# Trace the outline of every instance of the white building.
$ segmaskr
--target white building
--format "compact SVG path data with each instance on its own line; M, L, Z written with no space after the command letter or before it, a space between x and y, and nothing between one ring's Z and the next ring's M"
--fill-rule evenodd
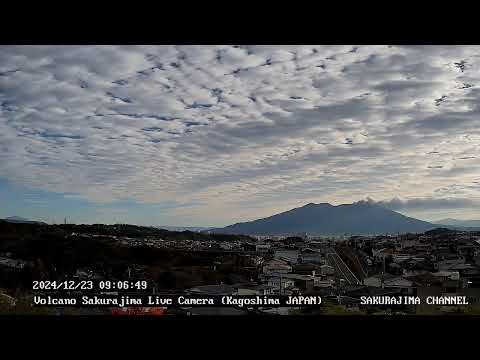
M440 271L438 272L432 273L432 275L440 278L443 280L458 280L460 279L460 275L458 271Z
M256 252L268 252L271 247L271 245L269 244L257 244L256 247Z
M284 294L284 290L288 290L294 287L294 281L295 280L286 278L280 274L276 275L271 274L273 275L263 275L262 277L265 285L269 286L274 288L274 292L278 294L279 293L280 293Z

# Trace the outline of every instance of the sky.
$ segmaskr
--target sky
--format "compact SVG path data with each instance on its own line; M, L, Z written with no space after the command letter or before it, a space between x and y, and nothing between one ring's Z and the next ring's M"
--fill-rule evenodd
M19 216L50 222L100 223L131 223L143 225L221 226L268 216L310 203L330 202L334 205L364 200L376 202L410 216L433 221L444 218L479 219L480 189L480 46L231 46L170 46L0 46L0 217Z

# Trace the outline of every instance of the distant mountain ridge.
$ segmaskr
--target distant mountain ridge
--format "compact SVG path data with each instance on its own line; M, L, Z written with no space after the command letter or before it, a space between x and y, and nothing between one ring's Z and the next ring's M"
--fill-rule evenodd
M22 223L41 224L46 224L43 222L30 220L28 219L16 216L11 216L13 217L3 218L5 219L0 219L1 220L8 222L15 223Z
M172 226L155 226L155 228L168 230L171 231L184 231L201 232L210 230L213 227L192 227Z
M438 224L446 225L450 226L469 227L480 227L480 220L461 220L449 218L445 219L443 219L435 222Z
M313 235L329 235L354 234L363 235L407 233L421 233L438 227L438 225L406 216L379 205L364 201L336 206L327 203L316 204L312 203L265 218L247 222L238 223L222 228L213 229L209 232L214 232L230 234L269 235L295 235L301 233L305 233Z

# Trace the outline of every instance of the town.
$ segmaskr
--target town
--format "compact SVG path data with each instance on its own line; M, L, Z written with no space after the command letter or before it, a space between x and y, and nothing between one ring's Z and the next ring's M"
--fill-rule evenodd
M212 234L188 231L177 232L154 228L125 225L61 225L15 224L0 221L0 313L97 314L113 313L110 308L40 308L31 306L33 296L42 294L41 290L32 292L31 283L34 279L59 280L121 280L138 279L147 280L151 286L143 293L153 295L172 294L204 296L266 295L305 296L321 297L321 303L316 307L293 304L289 307L270 306L250 308L246 306L216 307L162 307L161 315L236 315L259 314L297 315L360 314L479 314L480 276L480 232L439 228L419 234L408 234L365 236L310 236L306 233L295 236L257 236ZM457 297L469 300L464 302L425 301L437 297ZM384 298L422 299L422 301L365 301L366 298Z

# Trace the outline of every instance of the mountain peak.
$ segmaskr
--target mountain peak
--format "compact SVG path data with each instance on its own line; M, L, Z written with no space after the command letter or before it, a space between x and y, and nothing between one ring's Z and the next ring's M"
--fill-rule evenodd
M360 200L353 203L350 205L378 205L376 201L368 197L368 198L364 200Z
M334 206L328 203L319 203L317 204L312 202L310 203L309 203L303 206L303 208L312 207L331 206L329 207Z
M335 206L328 203L309 203L301 207L292 209L269 217L252 221L234 224L221 229L214 229L214 232L255 235L288 235L302 233L314 235L353 234L391 234L411 232L416 232L420 233L435 228L434 224L408 217L379 205L374 201L367 200L354 203Z

